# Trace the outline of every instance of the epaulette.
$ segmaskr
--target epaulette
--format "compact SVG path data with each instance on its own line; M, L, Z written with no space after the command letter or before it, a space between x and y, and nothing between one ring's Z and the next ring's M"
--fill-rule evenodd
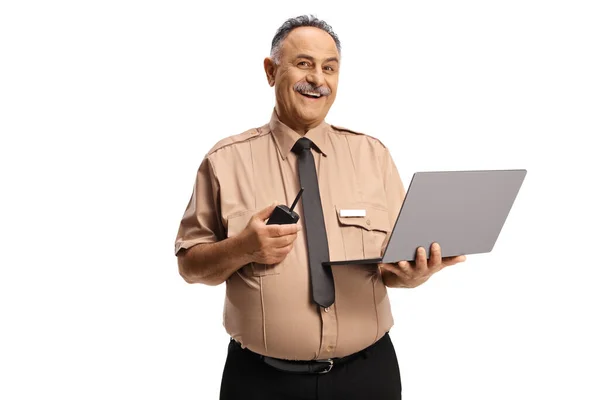
M359 132L343 127L332 125L331 126L332 128L336 130L341 131L347 132L360 135L366 135L363 133Z
M332 128L338 131L351 133L353 134L365 136L376 141L382 145L384 147L386 147L379 139L370 135L360 132L355 131L350 129L338 126L330 125Z
M257 136L260 132L260 128L252 128L242 133L224 138L217 142L209 151L207 154L208 156L218 150L230 145L242 142Z

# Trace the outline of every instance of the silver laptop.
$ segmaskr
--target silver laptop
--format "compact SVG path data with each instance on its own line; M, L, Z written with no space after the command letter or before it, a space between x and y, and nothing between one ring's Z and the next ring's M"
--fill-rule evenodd
M322 263L326 265L369 264L374 263L393 263L404 260L414 261L417 247L423 246L426 250L428 258L431 244L435 242L440 244L443 257L490 252L493 248L526 175L527 171L523 169L509 170L454 171L417 172L413 176L389 240L382 257L358 260L339 260Z

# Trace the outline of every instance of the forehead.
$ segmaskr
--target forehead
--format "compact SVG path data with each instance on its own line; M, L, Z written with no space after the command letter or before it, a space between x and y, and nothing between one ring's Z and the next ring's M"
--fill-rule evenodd
M318 28L312 27L300 27L291 31L282 43L281 51L281 55L285 58L293 57L297 54L301 53L310 55L316 58L324 58L335 57L339 58L339 54L334 40L328 33Z

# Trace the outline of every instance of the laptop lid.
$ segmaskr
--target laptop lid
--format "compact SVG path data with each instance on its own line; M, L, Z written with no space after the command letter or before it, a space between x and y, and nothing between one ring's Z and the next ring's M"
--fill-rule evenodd
M356 260L340 260L323 263L329 265L339 265L377 263L394 263L402 260L413 261L418 247L424 246L428 258L431 244L436 241L440 244L443 257L490 252L494 246L524 179L527 171L523 169L507 170L451 171L417 172L413 176L387 245L381 258Z
M508 170L454 171L419 172L414 174L382 259L383 263L414 260L416 249L420 246L425 247L428 258L431 244L436 241L440 244L443 257L491 252L521 187L527 172L525 169Z

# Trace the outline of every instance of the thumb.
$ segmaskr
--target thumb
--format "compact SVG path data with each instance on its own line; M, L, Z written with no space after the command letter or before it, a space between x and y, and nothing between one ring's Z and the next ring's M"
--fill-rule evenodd
M259 218L262 221L270 217L270 216L277 205L277 203L272 203L272 204L256 213L255 216Z

